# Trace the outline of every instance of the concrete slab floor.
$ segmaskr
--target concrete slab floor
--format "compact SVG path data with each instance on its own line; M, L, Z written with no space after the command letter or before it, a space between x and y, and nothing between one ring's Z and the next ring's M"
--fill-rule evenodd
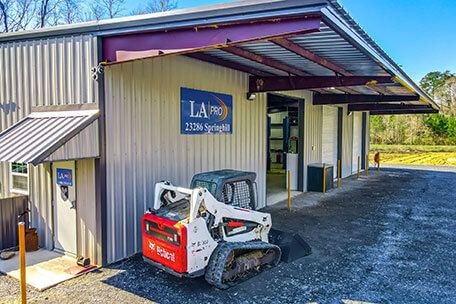
M33 252L26 252L26 283L40 290L43 290L62 282L75 277L75 276L64 271L76 265L76 259L70 257L56 252L43 249L38 250ZM16 255L12 258L8 260L0 260L0 272L8 275L18 280L20 279L19 258L19 252L16 252Z
M286 187L286 177L285 173L268 173L266 178L267 182L266 184L267 198L267 205L273 205L282 201L288 199L288 191ZM290 195L292 198L302 193L298 191L290 191Z
M279 229L299 232L312 248L313 254L288 264L284 263L228 290L219 290L207 284L203 278L191 279L176 278L143 262L140 254L66 282L42 292L32 289L28 289L30 303L159 303L163 304L180 303L339 303L456 303L456 192L452 187L456 179L456 169L433 167L426 168L403 167L399 169L384 168L380 172L370 169L368 179L364 176L359 180L353 177L342 180L341 189L335 189L326 194L312 193L304 194L293 199L293 208L289 212L284 201L267 209L273 214L273 226ZM18 300L19 286L16 280L0 276L0 303Z

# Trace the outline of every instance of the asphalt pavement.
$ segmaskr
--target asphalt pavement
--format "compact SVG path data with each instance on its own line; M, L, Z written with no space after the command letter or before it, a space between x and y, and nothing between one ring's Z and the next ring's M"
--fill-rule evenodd
M273 215L273 226L281 230L299 232L312 248L312 254L291 263L284 263L228 290L219 290L207 284L203 278L191 279L181 279L173 277L143 262L140 254L87 274L42 292L29 288L29 303L164 303L319 303L351 303L347 300L374 303L456 303L456 167L406 166L399 168L383 168L380 172L370 169L368 178L363 174L359 180L354 177L342 180L341 189L334 189L325 194L315 193L306 193L293 199L292 209L288 211L286 201L267 208ZM0 275L0 302L12 302L18 299L19 285L16 280Z

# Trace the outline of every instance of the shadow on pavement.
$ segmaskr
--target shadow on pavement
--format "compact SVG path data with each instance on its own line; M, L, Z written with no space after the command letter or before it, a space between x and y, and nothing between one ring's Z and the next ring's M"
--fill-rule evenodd
M420 169L416 168L382 168L380 172L370 169L369 176L357 180L355 176L343 180L341 189L335 189L326 194L306 193L295 198L291 212L283 202L265 209L273 215L273 226L281 230L298 232L312 248L312 254L291 263L284 263L226 291L219 290L207 284L203 277L195 279L176 278L144 262L140 254L107 267L120 271L102 282L146 299L164 304L169 303L340 303L342 298L375 303L441 303L456 299L456 251L454 247L456 240L456 191L451 190L456 181L456 170L446 172ZM317 200L316 204L306 204L308 199Z

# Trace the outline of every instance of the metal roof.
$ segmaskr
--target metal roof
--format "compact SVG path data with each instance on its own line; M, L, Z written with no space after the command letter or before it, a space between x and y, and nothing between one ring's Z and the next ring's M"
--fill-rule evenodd
M198 26L223 22L231 22L275 16L299 15L305 13L318 12L324 6L328 5L328 0L245 0L219 4L175 10L103 20L56 26L45 28L0 34L0 42L4 42L17 40L34 39L42 37L73 35L88 33L92 33L103 36L132 32L156 30L162 30L172 28Z
M7 42L53 36L72 35L84 33L91 33L97 36L104 37L132 33L169 30L180 28L189 28L198 26L221 24L266 18L299 16L311 14L319 14L322 18L320 32L301 35L288 38L293 42L341 67L348 72L358 76L383 76L392 75L397 83L390 85L377 85L380 89L384 88L393 95L408 95L416 92L421 98L419 103L430 104L436 111L439 107L374 41L350 16L336 0L248 0L166 12L61 26L23 32L0 34L0 42ZM261 55L298 68L311 75L322 76L334 75L333 71L282 48L268 41L242 44L240 47L253 53ZM287 76L286 72L216 49L203 52L209 55L258 69L277 76ZM378 94L365 86L353 88L362 94Z
M62 111L40 112L33 112L22 120L4 131L0 133L0 161L23 163L28 163L36 165L43 161L59 148L98 118L99 110Z

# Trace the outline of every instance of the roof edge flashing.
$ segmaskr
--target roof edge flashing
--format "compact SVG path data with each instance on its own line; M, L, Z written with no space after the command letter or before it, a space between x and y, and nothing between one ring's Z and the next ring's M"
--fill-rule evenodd
M182 9L143 15L138 15L98 21L94 21L53 27L9 33L0 34L0 42L7 42L11 41L36 39L46 37L65 36L90 33L100 36L120 34L128 32L136 32L152 30L165 29L208 24L222 22L229 22L247 19L252 19L292 15L296 15L313 12L319 13L322 8L329 5L328 0L310 0L305 2L298 0L285 0L261 1L250 0L248 1L241 1L231 2L207 6Z

